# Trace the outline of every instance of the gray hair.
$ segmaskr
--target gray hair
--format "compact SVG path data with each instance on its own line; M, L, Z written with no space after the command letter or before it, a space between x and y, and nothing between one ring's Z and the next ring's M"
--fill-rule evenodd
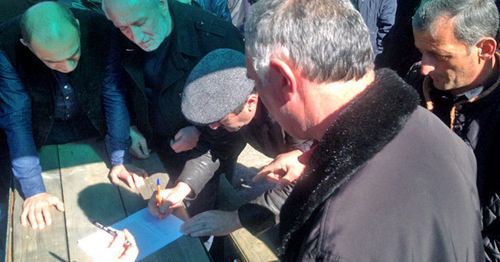
M353 6L349 0L261 0L253 5L248 19L245 26L246 55L251 59L263 87L267 85L266 81L271 58L281 58L293 63L309 81L321 83L339 81L348 81L352 79L361 79L373 66L373 52L370 42L368 30L360 14Z
M412 25L414 30L418 32L423 32L427 31L433 36L435 36L435 30L434 25L437 19L443 17L447 17L451 19L455 19L454 30L454 34L457 39L470 47L474 46L482 37L496 37L499 25L499 17L498 10L493 0L424 0L413 17Z

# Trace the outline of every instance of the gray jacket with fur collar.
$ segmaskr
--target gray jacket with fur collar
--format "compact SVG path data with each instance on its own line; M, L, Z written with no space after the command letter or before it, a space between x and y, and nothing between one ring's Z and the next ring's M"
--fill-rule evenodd
M484 261L480 230L479 204L475 182L476 176L476 167L474 155L470 148L435 116L420 106L417 93L393 72L388 70L376 71L376 81L346 108L327 131L309 160L308 167L282 208L280 234L282 242L277 252L284 261Z

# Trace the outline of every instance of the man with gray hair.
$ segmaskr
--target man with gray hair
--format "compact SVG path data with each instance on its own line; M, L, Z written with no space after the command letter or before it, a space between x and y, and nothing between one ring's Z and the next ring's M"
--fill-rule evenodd
M413 30L416 46L422 54L422 60L411 69L408 75L408 80L421 94L422 104L435 114L473 149L477 160L477 184L483 221L482 233L487 261L500 261L500 167L498 163L500 156L500 85L499 56L496 52L498 45L496 37L499 26L499 18L498 11L493 0L433 0L423 2L413 17Z
M480 232L481 227L475 176L476 171L474 154L461 139L443 125L430 112L419 106L418 94L392 71L386 69L374 71L368 31L360 15L348 0L261 0L253 6L245 28L247 69L250 78L254 79L259 96L271 114L290 135L302 139L315 139L320 141L309 159L306 169L283 206L280 215L280 231L281 243L277 253L283 261L435 261L484 261ZM422 133L422 126L426 126L428 131Z

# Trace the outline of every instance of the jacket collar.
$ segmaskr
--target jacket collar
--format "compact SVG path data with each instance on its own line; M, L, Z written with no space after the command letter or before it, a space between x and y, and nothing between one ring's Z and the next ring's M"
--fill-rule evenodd
M433 86L433 82L431 77L429 76L425 76L423 83L423 92L427 107L428 110L432 111L434 107L433 104L430 93L434 90L438 90ZM500 84L500 77L496 77L498 78L495 80L491 86L485 86L485 88L481 93L474 97L465 101L461 102L461 104L467 103L467 102L471 103L479 100L484 98L495 91ZM500 54L495 52L497 67L500 68Z
M469 99L459 101L453 104L452 108L450 110L450 128L453 128L454 121L455 119L456 109L458 105L467 104L477 103L479 101L489 101L489 95L493 93L498 93L495 91L500 90L500 78L497 71L495 75L497 79L494 80L492 84L489 80L486 82L490 82L491 86L485 86L481 93ZM449 92L445 91L441 91L436 89L433 84L432 78L429 76L425 76L422 86L422 90L423 96L425 100L426 108L430 111L434 111L434 103L432 100L431 92L436 91L444 93L449 95ZM497 68L500 68L500 54L495 52Z
M418 95L414 89L408 85L392 71L383 69L376 72L376 78L373 84L347 106L327 131L310 158L305 172L288 198L281 210L281 225L280 230L281 244L278 248L278 255L282 256L299 251L300 235L301 230L304 225L318 209L332 194L336 192L370 159L376 154L396 136L403 127L413 111L417 108L419 101Z

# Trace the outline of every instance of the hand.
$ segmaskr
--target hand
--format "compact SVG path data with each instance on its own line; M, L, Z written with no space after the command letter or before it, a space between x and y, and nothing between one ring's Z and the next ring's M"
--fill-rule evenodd
M139 251L134 238L132 234L126 229L122 231L118 231L118 233L108 247L104 253L97 261L108 261L133 262L137 258ZM131 244L130 246L125 243L127 239Z
M120 180L126 181L129 187L133 189L137 187L141 187L145 185L144 179L148 177L148 173L146 171L131 164L124 164L122 165L114 166L111 170L109 175L113 184L119 185Z
M130 135L132 142L129 150L132 155L140 159L144 159L149 157L151 151L148 147L147 142L143 135L142 134L138 129L136 126L131 126L130 129Z
M227 235L232 232L242 227L240 220L239 221L238 211L231 211L209 210L211 211L206 211L195 216L186 221L181 227L181 232L185 235L189 235L194 237L207 236L213 235L216 236L222 236Z
M252 180L255 182L260 180L265 177L266 177L268 181L273 183L277 183L276 187L281 190L289 184L297 179L301 176L305 169L308 158L306 159L302 156L309 156L309 153L304 153L300 150L297 149L292 151L278 155L271 163L263 168Z
M55 206L59 211L64 212L64 204L58 198L47 193L41 193L30 197L25 200L23 204L23 210L21 214L21 223L24 227L28 225L28 219L33 229L43 229L46 225L48 226L52 224L52 220L50 210L51 206Z
M200 133L198 129L194 126L189 126L183 128L178 131L174 137L174 139L170 141L170 145L173 150L177 153L183 152L184 151L188 151L196 147Z
M148 203L148 209L151 215L159 217L160 212L164 218L175 208L181 206L184 199L192 191L189 185L180 181L174 188L166 189L160 191L161 203L160 207L157 198L157 190L153 193Z

